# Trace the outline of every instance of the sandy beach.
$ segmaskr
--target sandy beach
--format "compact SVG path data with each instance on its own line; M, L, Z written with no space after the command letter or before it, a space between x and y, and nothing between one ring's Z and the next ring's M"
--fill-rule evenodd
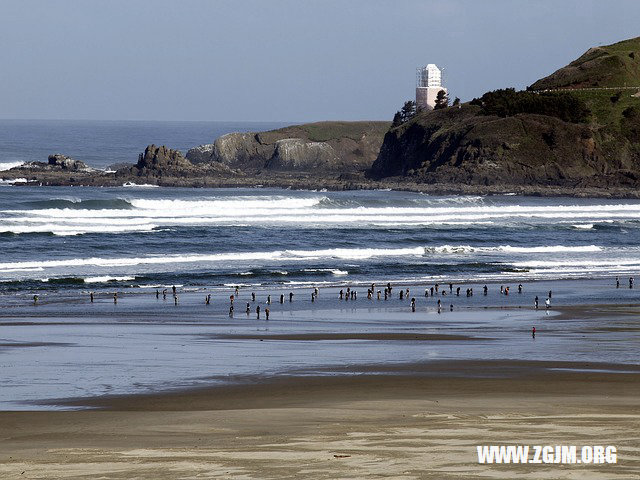
M439 313L419 302L419 312L411 312L406 301L383 302L359 300L336 309L337 291L326 289L316 302L301 300L274 306L270 322L242 313L233 317L201 306L201 292L183 293L179 307L168 308L151 293L124 296L117 305L104 300L91 305L82 297L69 296L68 302L6 308L1 324L8 339L0 347L5 375L4 407L0 414L0 478L62 479L333 478L470 478L599 479L636 478L640 465L640 371L635 354L637 304L625 302L635 293L625 290L619 304L567 305L550 310L526 308L526 297L514 297L511 306L498 306L494 297L468 298L468 306ZM614 445L619 453L616 464L479 464L477 445L576 445ZM528 296L553 288L566 298L598 283L525 284ZM531 324L538 325L538 336L532 339ZM54 314L62 307L66 316Z
M154 395L128 396L95 399L89 403L100 410L0 413L1 444L0 471L2 478L98 478L111 479L150 478L162 479L185 478L508 478L635 478L640 467L640 408L637 401L640 390L640 371L638 367L590 364L556 364L541 362L455 362L438 364L405 366L385 374L329 377L279 378L232 386ZM615 445L619 451L617 465L479 465L475 446L489 444L572 445Z

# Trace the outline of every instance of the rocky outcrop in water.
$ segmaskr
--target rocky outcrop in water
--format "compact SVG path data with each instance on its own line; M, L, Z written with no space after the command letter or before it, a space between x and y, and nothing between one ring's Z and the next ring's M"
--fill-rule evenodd
M188 176L194 173L196 167L177 150L171 149L165 146L157 146L152 144L146 147L145 151L139 154L138 163L132 167L118 170L117 175L124 176L129 175L147 177L178 176Z
M48 157L48 166L55 168L61 168L62 170L75 171L86 171L91 170L89 166L83 162L61 154L53 154Z
M298 125L266 132L236 133L221 136L212 144L198 146L188 151L186 157L196 164L220 164L248 172L281 171L333 176L354 171L363 171L368 168L377 156L383 137L389 126L389 122L319 122L310 124Z

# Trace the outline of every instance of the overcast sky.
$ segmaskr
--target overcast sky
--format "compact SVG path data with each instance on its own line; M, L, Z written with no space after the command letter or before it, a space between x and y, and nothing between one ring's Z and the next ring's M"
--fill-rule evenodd
M441 0L306 0L0 0L0 118L264 121L312 121L332 119L390 119L404 100L414 98L415 67L432 62L445 68L445 82L452 95L467 101L485 91L508 86L523 88L582 54L589 47L640 35L640 0Z

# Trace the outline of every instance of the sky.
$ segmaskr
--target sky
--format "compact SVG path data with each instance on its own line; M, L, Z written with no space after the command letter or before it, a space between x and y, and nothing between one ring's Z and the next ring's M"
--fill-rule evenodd
M581 55L588 48L640 35L640 1L631 0L221 0L0 0L0 119L184 120L244 121L390 120L405 100L414 98L415 68L432 62L444 68L449 95L467 101L489 90L506 87L523 88Z

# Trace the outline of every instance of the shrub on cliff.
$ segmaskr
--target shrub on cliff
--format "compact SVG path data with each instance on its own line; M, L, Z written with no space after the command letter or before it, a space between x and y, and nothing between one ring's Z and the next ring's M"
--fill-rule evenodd
M481 115L496 115L502 117L507 117L522 113L537 114L556 117L571 123L583 123L588 121L590 112L584 101L568 93L546 93L538 94L526 91L517 91L512 88L507 88L485 93L482 97L472 99L471 104L481 106Z

